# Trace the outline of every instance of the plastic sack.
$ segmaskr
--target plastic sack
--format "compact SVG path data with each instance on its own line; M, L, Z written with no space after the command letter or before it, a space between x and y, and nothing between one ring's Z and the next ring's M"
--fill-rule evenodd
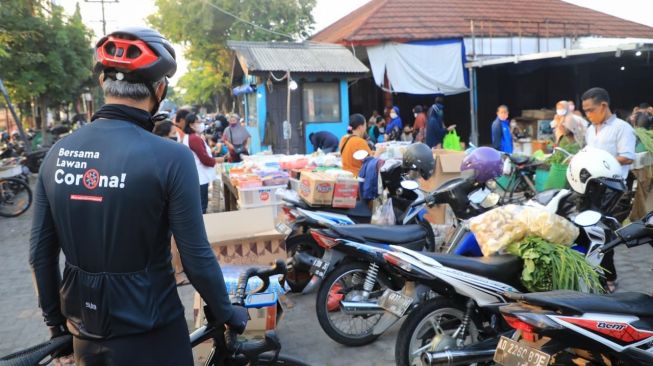
M390 198L376 209L371 219L371 223L377 225L395 225L395 216L392 203L392 199Z
M500 251L512 243L520 240L526 236L527 228L525 224L517 218L523 208L515 205L506 205L489 211L470 220L470 229L474 234L484 256L488 256L492 254Z
M463 151L460 143L460 138L455 130L453 130L444 136L442 147L447 150L459 151Z
M566 219L548 211L542 207L535 207L508 205L489 211L470 220L470 229L475 235L484 256L488 256L502 250L511 244L521 240L527 236L538 236L551 243L563 245L571 245L579 234L578 228Z

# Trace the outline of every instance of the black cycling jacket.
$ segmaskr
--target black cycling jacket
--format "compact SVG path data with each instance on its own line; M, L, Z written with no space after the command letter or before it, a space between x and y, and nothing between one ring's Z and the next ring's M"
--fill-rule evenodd
M170 230L175 236L185 272L194 286L222 323L228 320L232 312L221 270L207 240L200 206L198 177L191 151L184 145L156 136L133 123L121 120L99 119L55 143L43 162L36 187L33 224L30 243L30 260L41 306L47 325L63 324L67 317L72 333L83 338L104 339L131 334L144 333L168 324L184 313L177 293L170 255ZM58 262L60 248L65 256L66 262L62 280Z

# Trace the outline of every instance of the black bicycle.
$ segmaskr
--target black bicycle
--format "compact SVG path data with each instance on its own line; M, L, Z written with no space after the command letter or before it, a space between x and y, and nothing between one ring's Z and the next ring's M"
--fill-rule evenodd
M527 201L538 193L536 189L534 181L535 177L535 172L538 166L543 164L530 157L522 156L516 156L505 154L510 160L512 167L512 171L508 183L504 186L497 182L497 186L504 192L501 199L501 204L515 203L519 203Z
M15 217L22 214L28 210L32 203L32 192L28 184L23 179L15 177L9 178L0 178L0 216L7 217Z
M206 305L204 309L207 323L190 334L191 345L194 347L208 340L213 340L213 345L204 366L242 366L246 365L257 366L311 366L306 363L289 356L280 354L281 346L280 342L274 331L267 331L263 340L239 341L233 331L225 332L226 328L221 324L213 324L214 317ZM278 260L274 265L268 268L250 268L240 274L236 293L232 298L233 304L258 308L269 305L271 299L278 301L275 294L263 292L269 287L270 277L277 274L286 275L286 266L282 260ZM4 357L0 359L0 366L36 366L48 364L51 360L51 354L55 354L66 347L72 347L72 336L62 336ZM261 286L246 297L245 291L248 279L252 277L259 277L263 282Z

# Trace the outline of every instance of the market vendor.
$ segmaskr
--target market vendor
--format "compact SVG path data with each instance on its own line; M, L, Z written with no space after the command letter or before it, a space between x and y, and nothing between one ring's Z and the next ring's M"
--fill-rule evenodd
M318 132L309 134L309 139L315 152L319 149L326 153L329 153L337 151L339 143L337 136L330 132L326 131L320 131Z
M246 128L240 123L240 118L236 113L232 113L229 118L229 126L224 130L223 137L223 142L227 145L229 153L229 162L233 163L242 161L241 155L249 155L247 147L250 135Z
M370 155L377 157L385 150L380 148L373 152L368 145L365 138L366 130L366 120L364 116L360 114L351 114L349 124L350 132L342 138L339 145L339 149L342 159L342 166L344 170L352 172L357 177L362 165L362 161L354 158L354 153L360 150L366 151Z

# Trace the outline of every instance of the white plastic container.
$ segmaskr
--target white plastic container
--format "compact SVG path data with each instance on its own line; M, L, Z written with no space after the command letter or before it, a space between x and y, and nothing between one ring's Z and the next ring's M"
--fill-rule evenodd
M241 209L275 205L281 203L277 197L276 191L280 189L286 189L288 185L279 185L277 186L269 186L245 188L238 188L238 195L239 197L238 202Z

